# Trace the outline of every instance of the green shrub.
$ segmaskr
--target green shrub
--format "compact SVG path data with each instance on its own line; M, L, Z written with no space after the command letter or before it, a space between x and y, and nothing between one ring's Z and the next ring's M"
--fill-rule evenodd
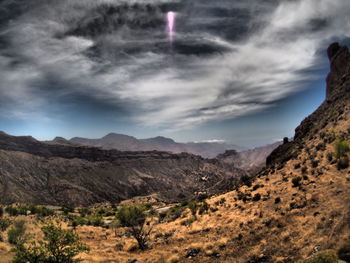
M15 221L12 227L8 230L7 234L9 243L15 245L19 244L25 241L25 229L26 231L25 225L25 221L21 220L19 221Z
M70 207L64 207L61 209L64 214L67 215L70 213L74 213L74 208Z
M326 137L326 141L330 143L334 141L336 138L335 132L334 129L329 129L326 134L327 138Z
M5 208L5 212L9 214L11 216L17 216L19 213L18 209L15 207L11 206L8 206Z
M87 208L81 208L79 211L81 217L87 217L85 216L90 215L93 213Z
M130 234L135 238L138 243L140 249L143 250L147 249L147 244L152 228L150 227L146 231L146 218L145 207L137 205L127 205L120 208L117 213L116 217L122 227L127 227Z
M210 209L210 205L206 202L204 202L200 205L199 210L199 214L201 215L206 212Z
M192 202L189 202L187 206L190 210L193 217L194 216L195 218L197 211L197 207L198 209L197 203L194 201L190 201Z
M93 215L91 216L84 217L78 216L74 216L70 218L72 227L75 227L79 225L84 226L82 225L87 225L92 226L101 227L105 226L104 221L102 217L98 215Z
M41 206L35 206L31 205L31 206L22 205L17 207L11 206L6 207L5 210L10 216L14 216L31 214L35 214L41 217L51 216L54 215L54 211L45 207Z
M166 216L166 220L169 221L174 221L180 217L181 217L182 214L184 210L184 208L179 206L175 206L173 207L172 207L167 211Z
M4 240L3 239L2 234L2 232L6 231L7 228L11 225L11 221L8 219L4 218L0 218L0 241Z
M148 215L152 217L159 215L158 214L157 210L153 208L152 208L148 211Z
M0 206L0 217L3 217L4 213L4 211L3 207Z
M340 158L345 156L350 150L350 148L349 144L344 138L340 137L341 138L337 138L337 139L334 146L335 150L335 154L337 159L341 159Z
M344 245L339 249L337 254L338 254L339 259L343 260L347 262L350 262L350 243L348 243Z
M338 259L335 253L335 252L328 250L329 251L324 251L319 253L311 258L304 261L303 263L338 263Z
M14 263L71 263L80 262L81 260L76 257L79 253L86 252L90 249L86 245L80 242L80 239L74 231L62 229L60 225L57 226L51 222L49 222L42 227L41 230L44 234L44 238L41 242L20 243L12 250L15 254L13 262Z

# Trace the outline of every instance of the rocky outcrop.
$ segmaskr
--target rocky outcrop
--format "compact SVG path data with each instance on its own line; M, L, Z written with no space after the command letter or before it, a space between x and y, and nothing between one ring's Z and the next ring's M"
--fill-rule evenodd
M330 72L326 80L327 88L325 100L316 111L302 121L300 125L295 130L294 140L282 145L275 150L271 154L267 159L267 166L277 166L282 167L285 162L296 157L305 146L309 140L319 135L321 131L327 127L331 128L334 123L334 127L341 116L349 108L350 94L350 54L348 48L345 46L341 46L337 43L334 43L329 46L327 54L330 61Z
M334 100L345 92L350 92L350 87L348 84L350 76L349 77L350 69L350 54L347 46L340 46L339 43L333 43L328 49L327 54L328 52L328 57L330 61L330 66L331 70L327 78L326 101L330 102Z
M102 202L117 202L137 196L157 194L166 201L177 201L193 198L196 192L205 192L212 194L227 190L233 187L244 172L238 169L228 169L214 160L206 160L199 156L188 154L172 154L165 152L126 152L90 147L40 142L31 137L15 137L0 132L0 203L22 202L36 204L84 206Z

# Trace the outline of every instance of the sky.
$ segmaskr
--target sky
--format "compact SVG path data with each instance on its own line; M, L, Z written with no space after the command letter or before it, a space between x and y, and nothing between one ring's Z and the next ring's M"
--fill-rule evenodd
M263 145L294 135L294 128L323 102L325 95L325 78L330 68L325 49L335 40L347 45L350 35L350 0L250 0L241 1L229 0L67 0L1 0L0 7L0 129L12 135L30 135L41 140L50 140L57 136L68 138L77 136L95 138L114 132L145 138L161 135L183 142L194 141L221 140L247 147ZM174 17L173 26L169 25L169 18Z

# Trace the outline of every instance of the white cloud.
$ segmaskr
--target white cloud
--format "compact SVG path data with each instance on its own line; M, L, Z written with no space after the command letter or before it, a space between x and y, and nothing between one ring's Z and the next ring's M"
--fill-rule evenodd
M87 12L104 2L117 3L112 1L74 1L55 1L55 7L43 4L38 8L34 6L32 11L13 21L5 32L12 44L11 52L22 59L25 66L11 67L10 57L1 57L0 72L1 79L0 90L2 96L14 103L6 109L1 108L2 113L16 109L17 115L39 111L49 103L48 97L53 94L57 97L78 94L84 94L109 103L128 108L132 119L145 125L161 127L167 130L186 129L208 122L233 118L264 109L272 105L277 101L303 88L302 82L314 77L302 71L317 66L318 59L317 51L326 47L332 39L349 37L350 27L350 0L313 0L281 1L275 10L260 17L255 17L263 26L244 40L233 42L211 33L200 33L203 42L212 42L231 51L209 57L187 56L177 54L173 57L168 54L145 49L142 53L134 55L117 50L122 38L124 42L139 46L145 45L153 47L151 43L141 42L125 28L120 29L119 34L104 36L96 39L74 36L56 36L64 33L73 24L81 20ZM110 43L110 56L103 61L86 56L86 51L100 41ZM54 76L63 84L52 93L49 86L42 87L48 76ZM249 1L245 4L239 3L239 8L249 9L257 6L259 1ZM191 37L180 32L177 37L185 39ZM313 28L315 23L325 23L317 30ZM121 58L111 59L117 53Z

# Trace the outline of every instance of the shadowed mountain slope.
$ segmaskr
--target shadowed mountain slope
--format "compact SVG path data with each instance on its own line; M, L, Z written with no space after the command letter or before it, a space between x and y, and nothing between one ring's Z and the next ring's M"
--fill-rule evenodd
M231 164L235 167L242 169L249 172L249 173L254 174L258 172L265 166L267 157L280 145L283 143L281 142L277 142L272 144L240 152L237 152L233 150L227 150L225 153L217 155L217 159L225 163Z
M206 160L200 157L189 154L172 154L165 152L125 152L91 147L70 145L58 143L46 143L40 142L31 137L18 137L10 136L4 133L0 133L0 203L21 202L39 204L64 205L89 205L101 202L118 202L122 200L141 195L158 194L167 201L176 201L191 198L198 192L217 193L233 187L240 175L245 174L241 170L232 168L228 169L214 160Z

